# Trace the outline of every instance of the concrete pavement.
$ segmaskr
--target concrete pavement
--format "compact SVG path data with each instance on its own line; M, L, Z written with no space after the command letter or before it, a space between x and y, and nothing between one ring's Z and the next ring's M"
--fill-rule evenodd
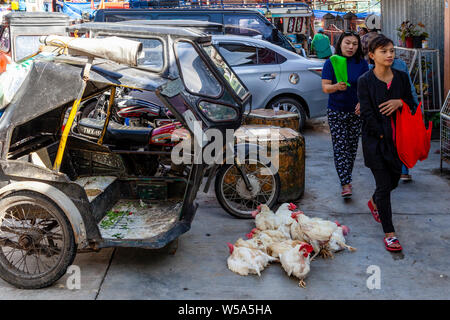
M254 225L253 221L235 219L223 211L215 199L212 189L208 194L198 193L200 205L190 231L180 238L178 251L173 255L145 250L124 248L103 250L99 253L78 254L75 263L81 267L81 289L72 291L65 288L67 275L51 288L36 290L19 290L0 280L0 299L393 299L450 299L450 169L448 164L444 175L439 176L439 155L433 152L439 148L439 142L433 142L429 158L415 167L411 172L414 180L407 184L401 183L392 196L395 226L404 250L404 254L390 254L384 249L382 228L372 218L366 204L374 189L374 182L369 170L363 164L361 150L359 150L354 171L354 199L345 202L341 199L339 185L332 158L330 136L322 132L307 131L305 135L307 148L306 169L306 192L298 204L306 214L338 221L351 227L348 243L358 249L355 253L345 252L337 253L334 259L319 259L311 263L311 271L306 280L308 288L302 289L297 286L298 281L287 277L279 264L271 264L260 276L241 277L228 270L226 264L228 250L225 244L245 235ZM368 290L366 283L367 268L372 265L379 266L381 273L381 289Z

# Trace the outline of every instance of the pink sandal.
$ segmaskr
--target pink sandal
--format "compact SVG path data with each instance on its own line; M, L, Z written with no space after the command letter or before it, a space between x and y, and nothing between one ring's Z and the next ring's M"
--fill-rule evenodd
M381 222L378 210L374 208L374 207L371 201L369 199L368 204L368 206L372 214L372 215L376 222L381 223Z
M349 186L345 187L343 187L341 194L342 197L345 198L350 198L352 195L352 188L350 184Z

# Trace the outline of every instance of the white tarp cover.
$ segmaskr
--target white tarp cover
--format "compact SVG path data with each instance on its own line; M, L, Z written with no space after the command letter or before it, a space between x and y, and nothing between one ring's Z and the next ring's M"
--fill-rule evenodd
M137 66L138 58L142 51L142 42L117 37L95 38L80 38L52 35L47 36L41 36L40 42L47 45L65 47L89 55L114 61L115 62L132 66Z

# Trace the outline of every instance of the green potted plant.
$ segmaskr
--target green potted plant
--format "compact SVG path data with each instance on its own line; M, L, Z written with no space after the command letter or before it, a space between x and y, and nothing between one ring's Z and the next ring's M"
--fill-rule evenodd
M399 28L397 28L399 38L402 40L403 45L407 47L408 48L413 48L414 46L413 40L413 36L417 35L416 26L413 24L408 20L407 21L403 21Z

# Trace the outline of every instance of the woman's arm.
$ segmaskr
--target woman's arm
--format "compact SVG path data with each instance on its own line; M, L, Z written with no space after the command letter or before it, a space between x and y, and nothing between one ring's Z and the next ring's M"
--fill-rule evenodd
M369 88L366 79L362 76L358 81L358 89L357 93L360 106L360 115L362 120L367 124L368 134L376 137L382 139L384 134L382 129L378 122L374 109L373 109L369 94Z
M347 87L347 85L343 82L332 84L332 81L330 80L322 79L322 88L323 92L329 94L334 93L338 91L345 91Z

